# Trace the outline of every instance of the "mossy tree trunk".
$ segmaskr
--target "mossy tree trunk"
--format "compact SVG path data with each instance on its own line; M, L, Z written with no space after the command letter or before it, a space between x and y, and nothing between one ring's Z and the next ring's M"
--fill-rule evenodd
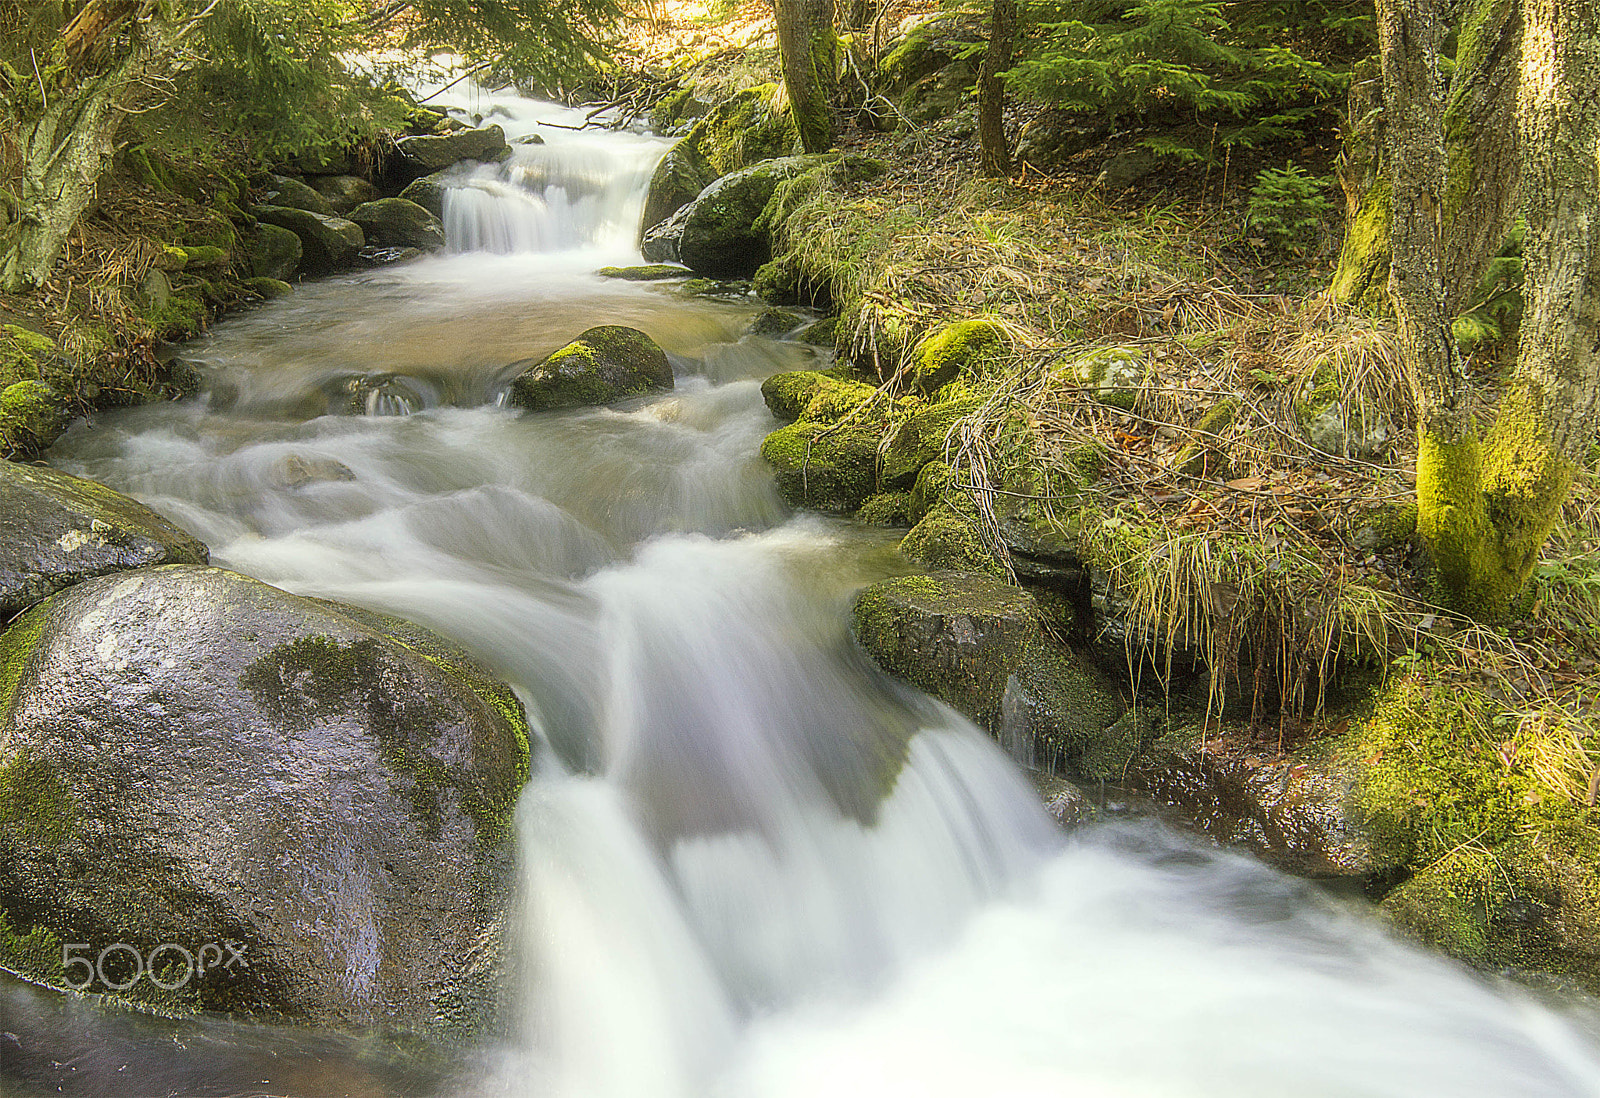
M982 173L992 178L1008 176L1011 169L1011 159L1004 128L1004 81L1002 75L1010 66L1013 52L1017 17L1016 0L992 0L988 45L978 75L977 127L980 147L980 164Z
M839 72L839 45L835 22L835 0L776 0L775 9L785 86L804 150L809 153L824 152L832 146L834 137L833 99Z
M1521 0L1467 0L1456 27L1457 48L1442 120L1446 184L1441 192L1443 204L1442 243L1447 286L1447 310L1461 311L1476 288L1486 265L1504 242L1516 213L1518 169L1515 110L1521 21ZM1386 290L1390 263L1391 169L1388 159L1386 92L1381 57L1354 66L1341 154L1336 168L1347 199L1347 234L1329 293L1334 300L1371 315L1388 315L1392 307ZM1443 13L1436 22L1443 33Z
M36 75L40 85L39 101L20 122L15 134L21 161L18 214L0 241L0 286L11 293L40 285L48 276L73 229L94 201L98 181L111 164L117 136L133 99L152 70L170 58L193 23L170 14L167 6L96 1L86 6L64 30L47 65Z
M1593 94L1593 73L1600 70L1600 15L1591 4L1557 0L1524 0L1515 100L1515 133L1521 157L1506 156L1504 135L1474 139L1484 150L1468 164L1447 156L1448 110L1459 104L1438 75L1444 0L1379 0L1379 25L1388 113L1386 128L1393 203L1390 287L1419 413L1418 531L1432 554L1440 599L1458 609L1488 619L1504 615L1526 582L1582 458L1593 440L1600 393L1600 142L1600 99ZM1526 309L1518 364L1489 433L1481 439L1468 404L1468 387L1450 324L1498 243L1495 227L1467 223L1512 215L1519 184L1527 221L1524 257ZM1489 117L1513 117L1504 100L1480 104ZM1451 188L1462 169L1473 172L1472 194ZM1512 95L1509 78L1500 80L1500 97Z

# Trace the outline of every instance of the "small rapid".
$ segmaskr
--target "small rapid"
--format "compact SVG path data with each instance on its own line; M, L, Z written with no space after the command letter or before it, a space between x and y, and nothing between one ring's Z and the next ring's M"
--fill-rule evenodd
M537 733L534 773L518 807L521 886L506 1038L433 1073L297 1030L91 1017L84 1006L44 1006L7 987L8 1015L59 1034L62 1063L81 1055L84 1073L38 1071L66 1093L261 1093L668 1098L846 1095L1486 1097L1600 1095L1600 1027L1584 1005L1535 997L1394 940L1367 911L1249 861L1135 819L1061 835L1010 758L958 714L878 672L848 636L850 598L864 583L909 570L890 533L786 510L757 451L773 424L758 387L771 372L827 365L816 349L741 334L755 307L594 276L600 265L631 262L643 188L668 143L642 133L581 131L578 112L464 84L436 99L506 126L513 158L463 173L445 199L449 254L313 284L226 323L183 353L206 377L205 393L185 402L108 413L76 427L51 453L52 463L132 494L208 542L215 562L291 590L404 615L466 644L517 688ZM497 402L516 368L602 322L639 326L668 350L675 392L610 407L526 415ZM116 1090L129 1071L152 1089Z

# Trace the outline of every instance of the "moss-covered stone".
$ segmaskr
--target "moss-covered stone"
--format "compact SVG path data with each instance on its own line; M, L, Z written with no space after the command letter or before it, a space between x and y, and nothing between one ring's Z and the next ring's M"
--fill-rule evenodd
M438 218L421 205L405 198L393 197L377 199L354 207L348 215L348 220L359 226L366 244L389 247L416 248L423 251L440 251L446 246L444 229Z
M1101 348L1086 353L1073 363L1073 375L1078 385L1091 391L1095 399L1106 405L1132 412L1148 372L1148 367L1138 349L1118 346Z
M901 553L930 569L965 571L999 576L1003 573L999 561L985 546L976 529L970 521L949 507L941 505L931 508L917 520L900 545Z
M842 426L800 421L768 434L761 447L761 455L774 467L779 492L793 506L839 513L854 513L877 489L876 465L878 433L853 424Z
M673 264L651 264L623 267L609 266L600 268L596 273L600 277L630 281L656 281L668 279L688 277L691 273L686 267Z
M782 336L794 331L806 323L805 318L791 311L769 307L758 313L747 326L744 334L775 337Z
M838 318L827 317L808 326L796 337L800 342L813 346L831 348L836 346L838 330Z
M964 374L970 376L1002 356L1007 344L1006 330L997 322L985 318L955 322L942 328L925 339L916 349L913 381L921 392L930 394Z
M322 276L352 267L366 242L361 228L347 219L320 215L305 210L274 206L257 206L254 213L261 222L289 230L299 238L302 250L300 269L310 276Z
M1087 777L1103 778L1127 761L1127 754L1104 750L1102 741L1126 709L1112 686L1045 631L1037 602L1027 591L987 576L948 571L883 581L868 588L856 599L853 628L858 642L883 668L954 706L986 728L1024 763L1061 766ZM1118 744L1125 740L1119 731L1113 734Z
M18 381L42 379L43 365L56 356L57 350L55 342L48 337L18 325L0 324L0 390Z
M651 127L657 134L670 135L682 129L684 124L703 117L712 109L710 105L697 98L691 89L684 88L669 93L656 103L650 114Z
M250 270L254 276L287 282L299 267L303 252L303 247L298 236L287 228L265 223L257 226L249 254Z
M854 380L816 371L794 371L773 375L762 383L762 393L768 407L777 418L791 421L801 419L819 423L832 423L854 412L862 403L875 395L875 387Z
M823 165L823 157L795 156L767 160L717 178L694 199L688 210L677 247L679 260L704 276L722 278L748 278L771 258L771 229L761 219L779 184Z
M230 264L230 252L221 247L202 245L195 245L182 248L185 259L184 269L222 269Z
M643 211L641 229L647 229L662 221L693 200L717 178L755 163L795 152L799 137L790 113L782 104L778 84L765 84L743 90L710 110L661 161L652 177Z
M910 493L901 491L875 494L863 502L856 516L859 521L869 525L888 527L907 527L911 524L908 515L910 500Z
M32 457L44 451L65 431L70 419L66 401L52 388L40 381L19 381L0 390L0 457Z
M518 375L509 387L510 404L535 411L608 403L654 391L670 390L674 385L673 371L664 351L644 332L622 325L604 325L587 330L576 339Z
M911 492L909 517L913 523L919 522L922 518L939 505L945 493L954 483L954 469L947 463L941 460L935 460L925 464L918 474Z
M922 468L931 462L944 459L954 429L960 420L974 413L983 404L980 398L968 397L925 406L900 423L884 454L882 475L885 485L898 488L911 488Z
M241 280L241 285L248 291L265 300L271 300L289 294L293 288L289 283L268 277L252 277Z
M1224 433L1231 427L1241 408L1238 398L1228 397L1217 402L1203 415L1194 428L1196 439L1181 449L1174 459L1174 467L1180 475L1194 477L1225 475L1228 468L1228 459L1222 447Z
M174 293L163 302L149 306L140 312L140 316L161 339L170 342L179 342L193 337L203 330L208 317L208 312L205 303L196 297L186 293Z

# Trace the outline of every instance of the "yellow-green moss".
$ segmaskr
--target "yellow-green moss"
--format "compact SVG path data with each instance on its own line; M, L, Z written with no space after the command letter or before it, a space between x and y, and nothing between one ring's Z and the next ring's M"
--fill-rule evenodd
M1329 293L1334 300L1356 308L1367 315L1384 316L1392 311L1387 289L1390 262L1389 239L1391 203L1390 183L1385 172L1380 172L1377 179L1364 197L1355 218L1350 223Z
M762 394L770 410L780 419L796 420L800 419L820 423L832 423L855 411L861 403L874 395L874 387L854 380L816 371L794 371L772 375L762 385Z
M871 525L890 527L899 526L910 526L909 515L911 497L909 492L900 491L875 494L863 502L856 515L861 522Z
M1135 348L1115 346L1096 349L1078 358L1071 368L1077 384L1092 391L1096 399L1102 403L1126 411L1133 411L1148 368L1144 359Z
M774 467L779 490L791 505L843 513L854 512L877 489L876 462L878 432L853 425L830 429L814 422L798 421L769 434L761 446L761 455Z
M53 760L35 756L25 748L16 751L0 765L0 827L10 834L52 847L59 846L73 830L77 821L76 805Z
M1174 466L1181 475L1188 476L1221 475L1227 468L1227 459L1218 448L1223 434L1233 423L1241 407L1240 401L1233 397L1226 397L1211 407L1195 426L1197 439L1183 448L1174 460Z
M7 386L0 390L0 457L33 456L47 448L65 429L70 419L65 402L55 390L42 382L25 380Z
M915 352L916 362L914 380L917 387L924 392L930 393L964 373L976 374L983 365L1001 357L1006 347L1006 331L998 322L987 319L962 320L945 326L922 341Z
M938 506L925 514L902 540L900 548L905 555L929 568L978 572L999 577L1003 571L999 562L985 547L976 529L970 522L948 506Z
M908 517L914 524L918 522L938 505L954 480L954 470L949 464L941 460L934 460L925 465L918 474L910 496Z
M944 459L952 431L961 420L975 412L982 402L977 398L967 398L929 405L917 411L900 423L883 456L883 479L885 484L906 489L913 485L922 468L931 462Z

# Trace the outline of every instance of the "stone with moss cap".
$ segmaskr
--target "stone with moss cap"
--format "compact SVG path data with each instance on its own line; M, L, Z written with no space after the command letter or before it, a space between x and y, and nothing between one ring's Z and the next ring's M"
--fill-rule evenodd
M932 462L944 459L955 428L962 419L973 414L983 404L979 398L963 398L925 406L900 423L884 453L882 475L885 484L896 488L911 488L923 467Z
M0 462L0 546L0 622L57 591L95 576L158 564L207 562L208 550L199 541L136 501L99 484L46 467Z
M768 407L778 419L791 421L801 419L824 423L833 422L852 412L876 392L874 387L836 373L807 370L786 372L772 375L762 383L761 392Z
M1136 348L1115 346L1095 349L1079 357L1072 365L1073 376L1079 386L1092 391L1095 398L1102 403L1126 411L1132 411L1148 373L1148 366Z
M1006 346L1006 331L998 322L982 318L959 321L945 326L923 340L916 348L913 382L920 391L930 394L965 373L970 374L987 362L995 360L1003 354Z
M603 325L584 331L578 338L522 372L511 384L508 401L513 405L535 411L604 404L651 392L670 390L674 387L673 371L665 353L644 331L620 325Z
M46 450L66 429L70 416L65 400L51 387L39 381L20 381L0 389L0 458L31 458Z
M410 623L324 601L301 598L224 569L171 565L88 581L37 606L0 638L0 909L16 933L129 944L146 951L162 943L241 942L249 965L190 982L186 1007L335 1027L464 1033L491 1018L500 986L507 912L515 881L512 816L529 767L526 715L509 688L464 651ZM142 1000L153 992L143 981L125 994Z
M1127 709L1110 682L1046 632L1038 603L1027 591L992 577L953 570L885 580L862 591L854 608L854 630L857 641L884 669L957 708L989 731L1026 764L1064 768L1083 777L1098 779L1127 759L1101 749L1109 731Z
M683 220L682 233L677 244L678 260L704 276L718 278L749 278L771 257L771 229L758 222L781 182L799 176L827 162L823 156L794 156L768 160L718 178L695 198Z
M1000 562L985 546L973 522L947 505L939 505L919 517L900 545L901 552L909 558L930 569L982 573L999 577L1002 573Z
M277 206L256 206L253 212L261 222L289 230L298 237L302 247L302 255L299 267L306 275L320 276L351 268L356 264L360 252L366 242L361 228L347 219L316 214L309 211Z
M51 338L16 324L0 324L0 390L18 381L43 379L43 365L57 355L57 346Z
M653 173L643 210L641 231L652 228L692 201L718 177L760 161L794 152L799 137L789 111L782 104L780 88L774 83L744 89L711 109L693 125L683 139L668 152Z
M762 443L761 454L774 469L780 494L793 506L839 513L854 513L866 499L877 491L876 463L878 432L852 423L827 425L802 420L770 433Z

